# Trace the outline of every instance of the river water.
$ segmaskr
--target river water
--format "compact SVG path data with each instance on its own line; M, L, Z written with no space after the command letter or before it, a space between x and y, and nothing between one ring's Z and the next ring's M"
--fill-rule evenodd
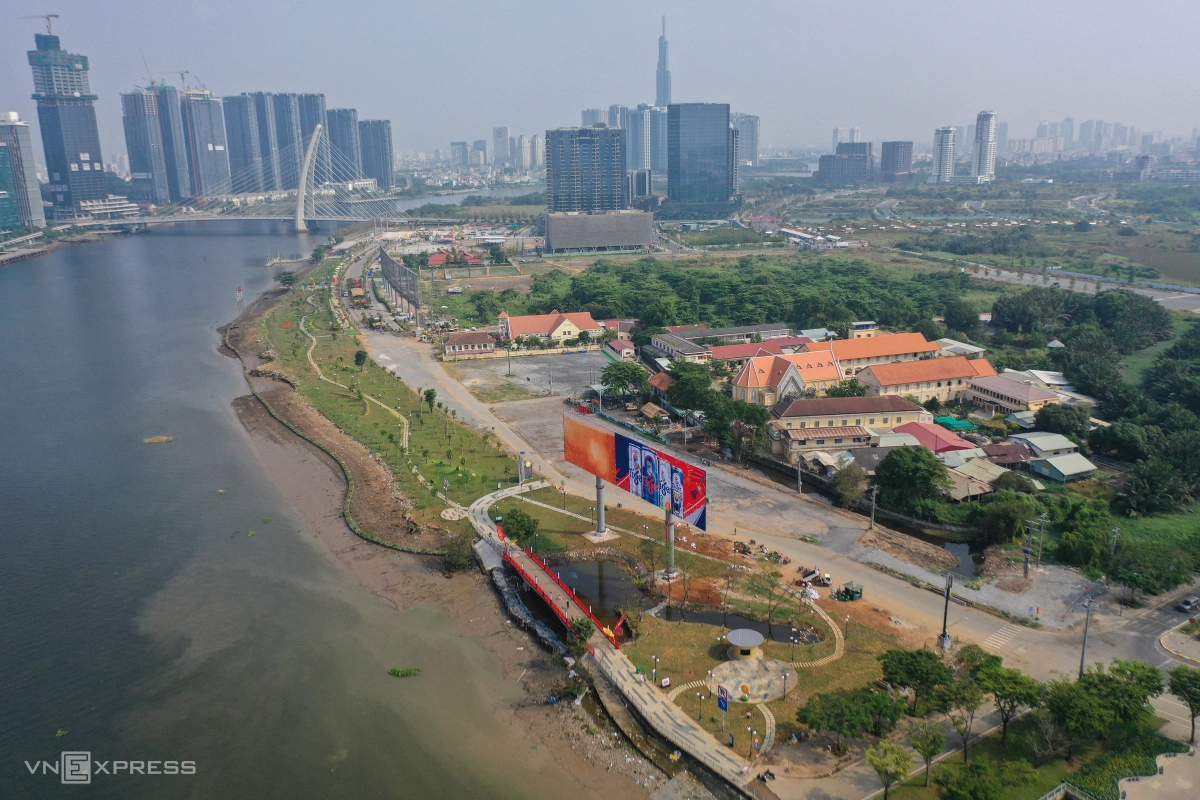
M341 569L272 482L230 404L246 390L238 362L218 354L218 327L237 315L235 288L242 285L248 303L271 279L263 264L268 253L308 251L323 237L290 233L275 223L192 223L93 244L64 246L43 257L0 268L0 713L0 797L218 798L579 797L581 787L546 758L516 758L503 740L511 729L497 720L497 709L522 697L480 641L453 633L441 609L421 604L397 613ZM37 762L59 763L59 751L90 751L96 761L193 760L196 775L95 775L90 786L66 787ZM387 669L420 665L423 674L398 681ZM177 437L166 445L142 443L156 434Z

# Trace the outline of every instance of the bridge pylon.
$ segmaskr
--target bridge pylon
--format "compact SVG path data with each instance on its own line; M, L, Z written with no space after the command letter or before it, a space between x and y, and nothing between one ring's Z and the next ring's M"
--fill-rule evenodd
M302 165L297 194L297 203L295 215L295 232L307 232L308 228L305 218L305 200L308 189L308 184L312 174L314 160L319 140L323 133L323 124L317 124L314 129Z

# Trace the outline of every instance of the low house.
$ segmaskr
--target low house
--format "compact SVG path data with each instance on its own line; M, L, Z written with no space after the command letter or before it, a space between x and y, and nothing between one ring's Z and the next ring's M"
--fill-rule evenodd
M835 360L827 353L795 353L790 355L753 357L747 362L731 381L733 399L770 407L781 398L791 395L801 396L810 387L819 395L843 379L843 375Z
M714 347L739 344L763 344L779 339L793 339L791 331L785 324L766 324L715 329L709 329L703 322L691 325L668 326L666 333L656 334L651 339L652 346L661 354L671 359L700 363L708 362ZM697 340L705 340L703 344Z
M1035 431L1012 434L1008 437L1010 441L1023 443L1031 449L1037 458L1046 458L1078 452L1079 446L1061 434L1047 432Z
M898 433L894 431L888 433L881 433L878 438L877 448L882 449L891 449L908 446L915 447L921 446L920 442L914 435L907 433Z
M1034 430L1036 427L1036 413L1028 411L1020 411L1006 415L1005 420L1014 424L1025 430Z
M606 356L618 361L636 361L636 347L630 340L616 339L607 343L604 352Z
M935 341L941 349L939 355L948 356L962 355L971 358L980 358L987 352L985 348L955 340L948 338L941 338Z
M469 354L486 354L495 352L495 340L491 334L482 331L472 332L468 331L453 333L447 338L445 346L445 357L454 357Z
M680 360L693 363L706 363L709 359L710 350L708 346L696 344L689 339L679 335L670 333L661 333L652 335L651 344L656 351L672 361Z
M430 255L428 259L428 267L468 267L483 266L482 259L477 254L469 252L460 252L456 254L452 254L446 251L439 251ZM456 259L451 261L452 256Z
M929 422L933 417L928 411L901 397L884 396L880 397L862 397L798 399L772 406L772 426L787 429L814 429L826 427L866 426L878 433L890 431L897 426L909 422Z
M1031 381L1021 382L1010 380L1006 375L981 376L971 380L967 398L975 406L989 412L1005 414L1024 411L1035 412L1046 405L1059 404L1060 399L1058 394L1034 385Z
M932 419L934 423L956 433L967 433L977 431L977 426L967 420L963 420L950 416L943 416Z
M1029 384L1054 393L1059 397L1062 404L1068 405L1081 404L1098 405L1096 398L1080 393L1071 382L1062 372L1032 369L1020 371L1006 369L1000 373L1000 377L1015 381Z
M835 333L826 328L817 328L813 329L806 329L798 331L799 335L810 339L817 342L826 340L835 337Z
M652 422L665 420L669 419L669 415L663 408L653 403L645 403L639 410L640 414L648 420Z
M1033 472L1061 483L1090 478L1096 471L1096 466L1078 452L1035 460L1031 465Z
M846 449L868 447L876 443L879 437L870 429L859 426L816 429L784 429L772 427L768 428L768 436L773 454L782 457L790 463L796 463L802 453L814 450Z
M880 364L867 367L855 376L866 387L868 395L896 395L913 398L921 404L935 398L942 402L962 399L969 389L969 382L975 378L996 374L990 363L984 359L967 359L964 355L899 363Z
M639 321L636 319L607 319L601 321L602 326L607 330L615 330L620 334L629 334Z
M648 380L648 384L660 400L666 401L668 387L675 381L670 375L665 372L659 372L651 376Z
M600 323L594 320L589 312L579 312L565 313L554 311L550 314L517 316L511 317L503 310L499 315L499 332L502 339L515 339L526 336L535 336L560 346L564 340L579 338L580 333L586 333L593 337L598 337L604 330Z
M763 355L779 355L795 353L814 340L798 335L797 337L779 337L763 342L712 346L710 352L710 360L721 362L732 371L738 370L752 357Z
M1022 442L1013 441L984 445L985 458L996 465L1008 468L1027 468L1030 463L1035 460L1036 456L1031 448Z
M956 435L937 425L930 423L910 422L893 429L893 433L906 433L915 437L921 445L935 453L940 453L948 451L975 449L976 445Z
M804 349L809 352L830 352L838 361L847 377L851 377L870 365L912 361L923 358L931 358L940 352L939 344L928 342L920 333L899 333L894 334L873 335L868 337L818 342L808 345Z

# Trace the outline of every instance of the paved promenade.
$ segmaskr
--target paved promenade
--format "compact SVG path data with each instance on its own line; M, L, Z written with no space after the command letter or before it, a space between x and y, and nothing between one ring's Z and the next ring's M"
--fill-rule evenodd
M725 779L744 787L751 776L749 762L718 742L657 687L647 682L643 674L638 674L634 665L602 633L596 633L589 642L596 665L646 721L662 736ZM508 550L509 557L528 575L545 575L545 581L538 584L549 594L555 611L560 618L577 619L588 617L569 596L562 592L539 561L518 548L510 547L500 540L496 526L489 514L489 508L501 499L546 486L546 482L539 481L522 486L508 488L480 497L469 507L469 518L479 534L498 551Z

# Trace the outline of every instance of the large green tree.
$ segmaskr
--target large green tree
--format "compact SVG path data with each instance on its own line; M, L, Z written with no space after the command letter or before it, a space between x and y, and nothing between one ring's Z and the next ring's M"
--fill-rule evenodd
M867 762L876 772L883 787L883 800L887 800L891 786L903 780L912 770L913 763L911 754L900 744L885 740L865 751L865 758Z
M952 484L946 466L933 452L923 447L907 446L893 449L880 463L876 470L873 483L879 487L879 500L886 506L903 510L910 510L918 507L921 501L937 500Z
M916 710L922 698L930 696L940 687L950 683L953 678L953 670L934 652L927 650L917 650L913 651L893 649L878 656L881 663L885 680L894 686L911 688L913 692L913 700L912 709Z
M1092 740L1106 733L1115 720L1112 710L1101 697L1096 696L1083 682L1060 679L1047 684L1044 694L1044 705L1050 718L1065 736L1067 761L1072 761L1075 746L1079 744Z
M970 737L975 717L986 698L986 693L975 680L967 677L955 680L938 690L938 703L947 709L947 715L955 731L962 741L964 762L969 761L969 751Z
M979 676L979 682L984 689L991 693L1002 721L1002 744L1006 744L1008 727L1013 718L1024 708L1035 708L1041 703L1042 687L1038 681L1013 668L997 667L982 672Z
M910 745L923 759L925 766L925 786L928 787L930 782L930 767L933 759L945 750L946 730L940 723L929 719L922 719L914 722L907 728L907 734Z
M708 365L682 361L674 361L667 372L673 380L667 391L667 397L670 403L676 407L691 410L706 410L713 402L713 396L718 393L712 388L712 378Z
M843 750L843 738L858 738L871 724L871 719L866 709L855 698L844 695L823 693L810 697L806 705L798 711L797 720L815 731L833 733L835 737L834 750L840 754Z
M1091 425L1090 420L1093 409L1089 404L1066 405L1055 403L1044 406L1038 410L1035 416L1035 423L1037 430L1062 434L1068 436L1073 436L1083 441L1087 439Z
M645 389L647 381L646 371L636 363L622 361L611 363L605 367L601 375L602 384L609 393L623 396L633 393L638 393Z
M1169 671L1169 689L1182 703L1188 707L1190 713L1191 729L1190 743L1195 743L1196 718L1200 713L1200 669L1180 664Z

